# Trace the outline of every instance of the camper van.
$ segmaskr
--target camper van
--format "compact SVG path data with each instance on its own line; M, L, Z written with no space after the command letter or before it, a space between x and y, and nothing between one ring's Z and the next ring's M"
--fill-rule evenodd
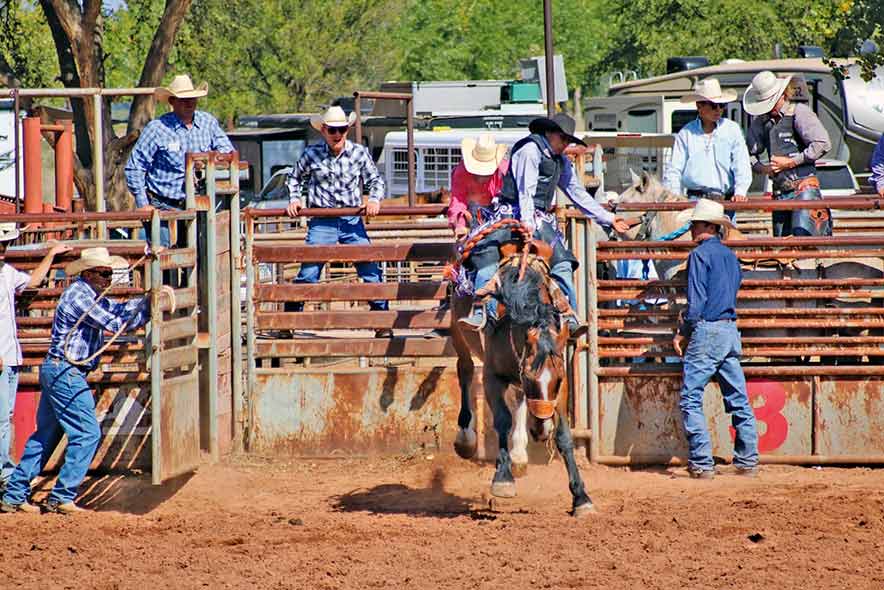
M644 79L633 80L612 85L606 97L587 99L584 103L584 115L588 132L605 131L655 133L676 133L697 115L693 105L681 103L681 98L690 93L696 81L709 77L717 77L723 87L735 90L740 98L756 74L769 69L780 75L792 74L797 101L805 101L818 115L829 133L833 147L827 158L848 162L859 177L870 175L869 162L876 143L884 130L884 65L877 69L875 78L866 83L860 76L860 67L850 60L834 60L847 68L847 78L839 82L833 75L830 67L819 58L756 61L729 60L719 65L700 67ZM744 130L748 129L751 119L738 100L728 105L724 115L740 123Z

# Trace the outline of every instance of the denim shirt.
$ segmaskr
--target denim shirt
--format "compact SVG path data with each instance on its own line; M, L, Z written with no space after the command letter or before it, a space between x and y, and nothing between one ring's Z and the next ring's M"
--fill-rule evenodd
M721 242L717 236L703 241L691 253L688 260L688 279L687 306L679 331L683 335L690 336L699 321L735 320L737 295L742 278L739 262L733 252Z

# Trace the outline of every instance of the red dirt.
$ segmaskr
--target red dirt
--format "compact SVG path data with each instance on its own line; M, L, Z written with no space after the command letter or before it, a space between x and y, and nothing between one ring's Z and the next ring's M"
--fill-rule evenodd
M531 466L527 476L519 480L517 499L488 501L491 466L469 463L447 455L433 458L302 460L281 463L243 457L210 467L158 489L142 478L118 476L89 481L80 502L93 510L78 516L0 515L0 565L4 588L271 588L585 588L589 587L622 588L884 588L884 470L769 467L755 481L723 473L713 481L688 480L683 470L632 471L591 466L582 469L599 512L579 521L567 515L570 502L562 463Z

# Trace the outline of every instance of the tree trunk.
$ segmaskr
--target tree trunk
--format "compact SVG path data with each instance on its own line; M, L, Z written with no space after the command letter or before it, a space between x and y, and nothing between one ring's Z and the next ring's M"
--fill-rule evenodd
M39 0L53 37L60 68L60 79L66 88L103 88L105 83L103 40L103 22L100 0ZM106 209L111 210L132 209L133 199L126 189L124 174L125 163L141 129L153 116L155 104L152 96L137 96L133 101L125 136L117 137L112 127L110 108L112 99L104 98L101 124L103 141L104 178L98 179L105 187ZM74 98L70 101L73 112L76 143L74 182L79 194L87 199L87 209L96 210L96 181L93 177L94 114L92 98ZM166 69L169 54L192 0L166 0L165 9L145 61L139 83L140 87L155 87L161 82Z

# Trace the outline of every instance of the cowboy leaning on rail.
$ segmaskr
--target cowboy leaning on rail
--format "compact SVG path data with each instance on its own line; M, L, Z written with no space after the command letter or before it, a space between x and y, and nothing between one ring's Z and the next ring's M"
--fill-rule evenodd
M175 77L169 87L156 89L157 100L167 100L172 110L148 123L142 131L125 167L127 186L135 200L135 205L138 211L167 210L181 210L185 208L185 153L216 151L226 153L234 151L234 147L216 119L210 114L196 109L198 100L208 94L208 84L204 82L195 88L188 75L180 75ZM170 247L170 234L167 220L161 223L161 246ZM184 231L179 231L179 245L183 246ZM149 224L145 223L145 232L150 240Z
M39 508L29 503L31 481L39 474L64 434L69 438L63 464L45 507L46 511L71 514L81 510L73 501L97 449L101 433L96 417L93 395L86 380L87 376L98 364L97 358L85 365L76 362L90 357L104 345L104 331L133 330L149 321L149 304L146 296L122 304L98 297L111 283L114 270L128 268L126 260L109 254L105 247L83 249L79 259L66 266L65 273L71 277L79 276L63 293L55 310L49 351L40 369L41 395L37 412L37 428L27 442L22 457L8 484L0 506L2 512L39 512Z
M36 288L42 284L50 269L55 256L69 251L71 247L61 244L49 244L50 250L30 275L20 271L4 262L8 243L19 237L19 231L14 223L0 223L0 494L5 488L8 480L15 468L10 454L11 430L11 422L17 394L18 376L23 360L21 348L17 336L15 300L17 294L28 288Z
M687 308L672 345L683 359L683 383L680 399L680 406L689 447L688 473L695 478L714 478L712 446L703 409L703 395L707 384L713 376L717 376L726 409L732 416L732 424L736 432L734 447L734 463L737 474L752 476L757 474L758 442L755 416L747 394L745 378L740 362L741 350L741 337L736 325L736 300L742 277L739 262L733 252L720 241L721 226L734 227L720 203L701 198L692 212L687 210L684 221L690 221L692 239L698 244L688 258Z
M756 75L743 97L744 110L754 117L747 136L748 151L753 158L753 171L772 177L774 199L809 201L821 199L820 185L816 175L815 163L831 149L831 143L826 129L809 106L791 102L793 90L789 85L792 77L779 78L769 70ZM772 214L774 236L807 236L832 235L831 215L827 209L814 210L805 209L790 211L775 211ZM756 157L766 151L770 160L769 164L762 164Z
M575 171L569 159L562 154L569 144L586 145L573 135L574 123L567 115L557 114L553 119L537 118L528 125L531 135L518 141L511 150L510 165L500 193L496 198L493 223L498 219L510 217L518 219L532 231L534 238L547 242L553 246L553 255L550 263L551 275L566 295L573 311L577 306L572 274L578 263L566 246L556 220L556 188L560 189L585 215L604 226L613 226L616 231L625 233L630 227L625 220L607 211L588 194L579 179L579 171ZM477 306L470 317L458 320L468 328L481 329L485 322L485 307ZM509 230L490 235L487 239L495 247L509 237ZM572 311L567 320L572 334L579 328L579 321ZM479 259L476 265L480 268L489 263ZM477 279L476 289L483 287ZM488 308L489 317L494 310Z

